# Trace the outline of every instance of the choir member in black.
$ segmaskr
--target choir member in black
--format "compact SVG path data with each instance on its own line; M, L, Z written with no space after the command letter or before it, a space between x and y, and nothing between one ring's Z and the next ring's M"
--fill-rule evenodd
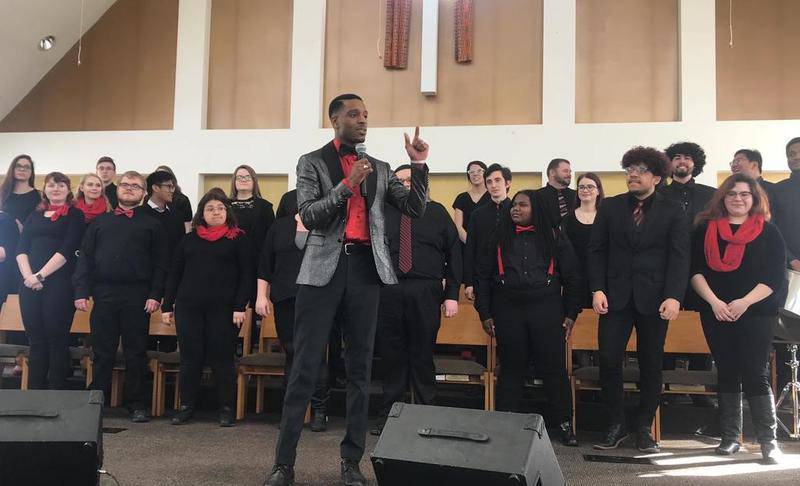
M259 249L269 228L275 219L272 203L262 197L256 174L253 168L247 165L241 165L234 172L231 183L230 197L232 209L237 219L239 226Z
M553 229L540 201L541 194L531 190L522 190L515 195L510 211L492 233L488 247L478 255L475 305L485 332L497 338L498 353L501 364L497 390L497 410L521 412L521 402L525 378L528 373L531 359L544 382L544 387L564 445L578 446L571 421L572 413L571 394L566 372L564 343L570 334L578 312L581 287L577 258L568 239L560 232Z
M775 201L773 213L775 223L780 230L787 246L787 266L796 271L800 271L800 136L789 141L786 147L787 164L791 172L790 177L776 184L775 189Z
M89 388L103 391L107 397L118 346L121 336L125 367L125 395L133 422L147 422L145 377L146 369L146 352L150 314L158 309L163 295L167 261L166 235L160 223L139 207L145 191L145 180L139 173L130 171L123 174L118 185L118 204L114 211L99 215L87 229L81 247L73 279L75 290L75 307L81 311L88 311L88 298L94 299L90 319L92 347L94 356L94 376Z
M74 314L72 291L70 280L75 264L76 253L85 227L82 212L72 205L73 198L69 178L58 172L52 172L45 177L44 193L41 205L26 219L18 245L16 259L24 282L19 291L22 318L30 343L30 389L64 389L70 372L69 343L69 334Z
M275 217L280 218L286 216L292 216L298 213L297 198L297 189L292 189L282 195L276 211Z
M586 273L588 268L588 247L592 228L599 207L604 197L604 193L601 180L597 174L590 172L581 175L577 181L577 207L562 220L561 227L570 241L577 257L582 278L583 289L580 304L580 309L591 308L591 294Z
M703 172L706 161L706 155L703 149L698 144L690 142L680 142L671 145L664 151L671 163L671 174L672 182L668 185L662 185L658 190L666 197L679 203L687 214L688 219L691 223L699 212L703 210L712 197L715 191L713 187L698 183L694 179Z
M687 218L681 206L656 191L656 187L665 176L669 161L661 151L647 147L634 147L623 156L621 163L627 174L628 192L604 200L595 220L589 246L589 277L594 309L600 316L598 337L602 394L609 411L608 427L602 441L594 446L599 449L617 448L627 437L623 404L622 363L627 343L634 326L637 333L637 354L640 371L637 448L643 452L656 452L661 449L651 436L650 428L661 397L663 350L668 323L678 315L689 277L690 238Z
M453 218L457 227L459 238L462 243L466 243L470 218L475 209L490 202L491 198L487 191L484 176L487 166L481 161L472 161L467 166L466 173L470 186L468 190L457 195L452 205L454 212Z
M700 311L704 332L718 369L718 391L722 440L715 452L725 455L732 454L740 449L739 438L742 432L742 391L748 399L755 432L765 460L775 460L780 454L776 439L776 415L770 382L768 362L779 308L784 304L779 298L785 287L785 247L779 230L770 222L769 204L765 192L755 180L743 174L734 174L726 179L717 191L707 210L698 215L698 225L692 239L692 285L704 301Z
M270 314L270 302L273 310L277 334L286 355L285 370L285 377L289 377L294 354L294 342L293 335L295 316L295 299L298 288L296 282L309 233L298 216L297 212L277 218L268 231L260 255L257 274L257 293L255 308L258 315L265 317ZM327 430L327 404L329 396L327 359L320 362L320 375L311 402L313 420L310 426L312 431L319 432Z
M97 216L111 210L111 206L105 194L103 185L101 179L95 174L86 174L80 182L74 204L84 215L84 219L87 225L91 223Z
M30 156L22 154L15 157L9 167L6 175L0 187L0 209L12 217L16 222L20 233L26 219L37 207L41 201L41 194L34 188L35 174L34 163Z
M402 402L409 384L414 392L415 402L425 405L433 405L436 397L436 386L433 354L442 314L447 318L457 315L460 283L462 279L462 250L456 227L444 206L437 202L429 200L422 218L412 219L392 207L386 207L386 231L391 257L400 283L381 287L377 336L377 345L384 363L385 375L383 387L383 401L378 420L371 431L372 435L380 435L393 402ZM401 165L395 169L395 175L409 190L411 185L411 166Z
M15 262L16 249L19 238L19 232L17 226L13 217L6 213L0 210L0 306L4 303L8 294L11 292L17 281L17 266Z
M180 377L181 408L172 421L173 425L187 424L194 415L204 364L208 363L213 370L216 382L220 427L235 426L233 407L235 388L235 356L236 330L244 321L253 275L253 253L250 241L236 224L236 219L231 210L230 201L220 188L212 188L200 201L193 222L194 230L185 237L176 250L167 282L162 310L163 322L170 323L174 311L181 354Z
M484 182L491 199L490 203L479 207L472 213L467 233L466 245L463 254L463 274L462 278L465 288L465 295L470 300L474 300L474 267L477 253L483 251L488 243L488 237L499 223L504 215L508 213L511 203L508 197L508 192L511 186L512 176L510 169L499 164L491 164L484 174Z
M740 149L735 152L734 157L730 164L732 173L736 174L741 173L756 180L764 190L770 203L774 205L774 191L776 184L772 182L765 180L762 176L763 159L761 154L758 150L752 149Z
M172 200L171 208L177 212L184 223L186 233L191 230L192 226L193 213L190 200L182 191L173 170L168 165L161 165L156 168L156 171L165 171L172 175L173 181L175 185L175 189Z
M546 170L548 181L545 186L537 191L541 196L542 205L546 215L551 222L552 227L557 228L560 224L562 219L568 214L575 210L577 195L575 190L568 188L572 178L571 168L571 164L568 160L561 158L557 158L550 161Z
M118 201L118 189L115 183L116 177L116 165L114 160L108 156L101 156L96 163L96 172L103 183L106 196L113 209L117 207Z

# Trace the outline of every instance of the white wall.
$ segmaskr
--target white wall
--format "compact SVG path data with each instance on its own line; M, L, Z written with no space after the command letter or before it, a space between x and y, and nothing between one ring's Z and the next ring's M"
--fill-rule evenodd
M800 134L800 121L717 122L715 118L715 35L714 0L681 0L681 122L662 123L575 124L575 0L544 0L544 41L543 124L514 126L422 127L422 135L431 145L430 169L434 172L463 172L466 160L479 159L507 164L515 171L542 171L549 160L557 156L571 159L574 171L618 171L621 155L633 145L649 145L662 148L678 140L692 140L705 147L709 163L699 180L715 186L717 170L726 170L734 150L744 147L758 148L764 156L766 170L786 170L784 147L787 140ZM291 129L272 130L204 130L210 0L180 0L174 131L155 131L0 133L0 161L9 161L17 153L31 153L41 174L54 169L69 173L92 171L98 155L113 155L120 171L131 169L147 171L164 162L172 166L188 196L195 201L202 182L200 173L229 173L240 163L251 163L259 173L289 174L289 185L295 184L294 170L298 156L316 148L332 138L332 131L321 127L324 36L325 0L294 0ZM401 128L371 128L367 141L370 153L391 163L405 160Z

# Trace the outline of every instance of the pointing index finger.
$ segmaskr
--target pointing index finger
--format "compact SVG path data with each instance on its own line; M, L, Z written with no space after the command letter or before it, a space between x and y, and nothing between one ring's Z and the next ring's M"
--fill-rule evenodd
M415 140L419 138L419 133L420 129L419 126L416 126L415 131L414 138Z

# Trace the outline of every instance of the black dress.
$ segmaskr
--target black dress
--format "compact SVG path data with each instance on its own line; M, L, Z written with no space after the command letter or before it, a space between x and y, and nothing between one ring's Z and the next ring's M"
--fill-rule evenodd
M3 201L2 210L7 213L22 224L34 210L41 201L41 196L38 190L34 190L21 194L11 193L6 201Z
M481 206L491 202L491 197L487 190L477 202L474 202L468 192L462 192L457 196L452 205L453 208L461 210L463 214L463 222L462 227L466 230L469 226L469 220L474 210Z
M578 220L574 211L566 215L562 223L562 230L569 239L577 256L582 277L583 275L580 305L581 308L592 308L592 303L591 294L586 273L587 269L587 252L591 234L592 224L585 224Z

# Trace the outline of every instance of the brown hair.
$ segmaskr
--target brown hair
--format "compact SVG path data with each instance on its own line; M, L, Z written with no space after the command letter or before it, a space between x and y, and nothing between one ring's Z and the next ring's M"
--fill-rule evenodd
M25 154L15 156L8 168L5 178L0 186L0 209L1 209L12 193L16 182L14 175L14 171L19 160L26 159L31 163L31 171L28 183L31 187L35 189L35 176L34 163L31 157Z
M597 174L593 172L588 172L580 175L577 179L577 184L579 184L580 180L586 178L590 179L597 185L598 191L598 195L596 199L595 205L598 209L604 197L604 192L601 180ZM576 190L576 205L580 207L580 200L578 196Z
M85 199L85 195L81 187L88 178L95 178L99 180L101 184L101 188L103 186L102 181L99 176L94 173L89 173L84 175L81 180L77 189L76 200ZM106 200L106 212L108 212L112 209L105 192L104 188L101 192L100 198Z
M697 214L694 223L696 227L703 222L718 219L728 215L724 202L726 194L738 183L744 183L748 184L753 200L753 204L748 215L763 215L766 221L771 220L771 216L768 197L758 182L754 179L742 173L736 173L726 178L716 191L704 210Z
M198 204L195 215L192 220L192 228L196 229L199 225L208 226L203 216L205 206L208 202L215 201L219 201L223 203L226 209L226 225L231 228L237 225L235 215L232 210L230 200L221 188L215 187L209 190L201 199Z
M60 172L51 172L46 175L44 181L44 185L45 187L50 180L56 183L63 183L67 185L68 191L65 202L66 205L71 205L75 196L71 193L71 182L68 176ZM41 201L37 208L37 210L42 212L47 210L47 208L50 202L43 187L41 194Z
M233 172L231 183L230 198L235 200L238 196L238 192L236 188L236 174L239 170L244 169L248 172L252 179L253 183L253 196L257 198L262 198L260 189L256 173L252 167L248 165L244 164L237 167Z

